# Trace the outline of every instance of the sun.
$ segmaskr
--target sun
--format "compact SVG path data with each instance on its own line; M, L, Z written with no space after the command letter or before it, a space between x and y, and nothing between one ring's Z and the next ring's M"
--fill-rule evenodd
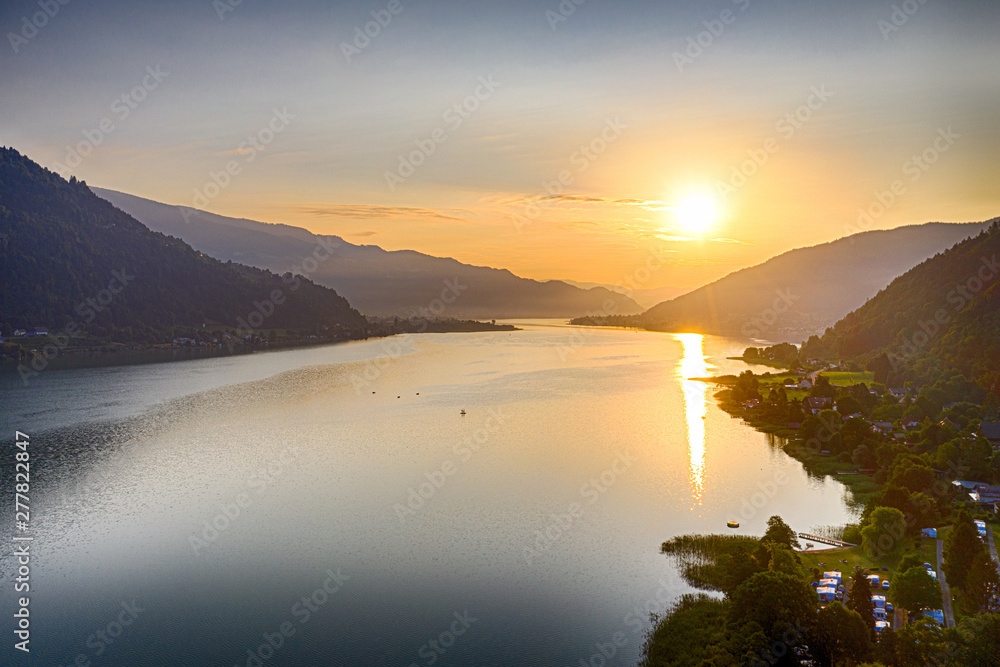
M687 195L674 210L674 216L676 224L687 233L701 236L710 231L719 218L719 209L714 199L709 195L701 193Z

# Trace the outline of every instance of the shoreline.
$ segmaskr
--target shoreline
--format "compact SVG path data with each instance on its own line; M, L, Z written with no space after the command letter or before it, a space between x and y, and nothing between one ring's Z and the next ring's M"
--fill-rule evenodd
M239 356L329 346L372 339L426 333L481 333L520 330L512 325L494 324L470 321L449 322L428 322L423 331L397 331L373 334L355 338L332 338L300 339L277 342L244 343L230 346L225 344L201 345L149 345L106 349L115 343L85 348L62 350L52 358L46 358L42 355L0 358L0 376L24 374L27 378L47 370L70 370L94 368L106 368L160 364ZM33 359L43 358L45 362L41 369L32 368Z
M718 407L732 417L739 418L746 425L775 439L776 445L786 454L800 463L808 474L823 478L829 477L843 485L851 494L847 501L850 507L863 507L868 499L882 490L883 485L874 480L874 476L861 471L856 463L839 461L833 455L826 455L809 447L798 435L798 431L787 426L754 417L741 404L722 394L727 391L735 377L729 375L689 379L717 385L712 395ZM731 358L748 364L757 363L740 358Z

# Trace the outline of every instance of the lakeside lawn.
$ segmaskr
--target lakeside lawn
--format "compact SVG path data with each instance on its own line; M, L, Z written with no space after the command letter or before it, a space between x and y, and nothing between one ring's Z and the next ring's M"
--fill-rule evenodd
M765 395L772 389L784 387L788 400L801 400L808 396L808 390L795 387L785 387L785 381L791 379L797 381L802 378L802 374L787 372L781 372L768 375L756 375L761 394ZM863 383L870 387L874 381L874 372L825 371L819 374L827 378L833 386L847 387ZM717 385L730 387L736 384L737 376L731 374L719 376L702 378L691 378L717 384Z
M912 551L913 539L908 539L891 553L884 556L873 558L866 554L861 546L838 550L807 552L797 552L801 558L803 566L807 569L809 582L815 581L812 571L815 567L821 571L840 570L845 581L849 580L855 569L859 567L872 574L878 574L882 580L888 578L891 584L897 573L900 561L905 554ZM936 551L936 540L932 538L922 538L916 554L921 563L929 563L936 569L938 565ZM945 539L948 528L938 528L938 538ZM799 537L800 545L808 541ZM847 563L839 562L846 559ZM889 569L884 572L883 567ZM883 595L889 591L882 591Z
M802 375L793 373L781 373L767 376L756 375L762 395L766 395L771 389L782 387L787 379L800 380ZM730 387L736 384L737 376L731 374L719 376L692 379L723 386ZM802 389L785 387L786 395L789 400L801 400L808 395L808 390Z
M869 386L874 383L874 373L869 371L860 372L842 371L824 371L819 374L828 379L831 385L845 387L863 383ZM785 371L764 376L760 374L755 374L761 387L771 388L784 385L786 380L791 379L798 381L802 378L804 374ZM738 376L729 374L720 376L705 378L700 378L705 380L728 386L734 385ZM801 392L803 397L807 394L806 390L789 390L785 390ZM789 393L789 398L793 397Z

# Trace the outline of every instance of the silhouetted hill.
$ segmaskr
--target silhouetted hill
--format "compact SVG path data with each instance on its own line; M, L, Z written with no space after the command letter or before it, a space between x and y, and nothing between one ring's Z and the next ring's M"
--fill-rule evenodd
M1 148L0 153L0 243L4 256L2 271L3 291L0 324L8 335L13 328L47 327L54 334L73 322L90 336L103 340L157 342L169 337L175 327L199 327L203 324L238 328L241 318L255 325L258 310L264 327L363 335L367 324L364 318L335 292L301 278L219 261L196 251L181 240L153 231L96 195L82 182L65 180L11 149Z
M653 330L690 330L763 339L800 340L803 333L820 332L865 302L902 273L958 241L980 232L986 223L951 224L929 223L886 230L864 232L821 245L789 251L757 266L738 271L694 291L653 307L637 319L637 323Z
M607 310L605 304L609 299L620 314L636 314L643 309L629 297L601 287L583 290L560 281L542 282L518 277L507 270L467 265L450 258L435 257L409 250L387 251L377 246L351 244L338 237L316 235L302 228L227 217L171 205L96 187L94 192L126 211L152 229L181 238L196 249L222 260L230 260L280 272L302 265L321 244L333 246L331 258L319 263L308 275L314 282L335 289L366 315L425 315L430 307L438 308L443 290L452 301L439 313L444 317L484 319L522 317L570 317Z
M805 355L850 358L868 358L883 381L900 381L905 378L931 382L943 370L955 370L989 388L1000 376L1000 218L996 219L982 232L929 259L900 276L868 302L839 321L820 338L813 337L802 347Z

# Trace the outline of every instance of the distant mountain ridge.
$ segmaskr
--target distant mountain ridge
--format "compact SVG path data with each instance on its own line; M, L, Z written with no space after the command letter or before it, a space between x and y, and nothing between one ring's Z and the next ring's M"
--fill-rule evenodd
M999 218L988 223L989 227L977 235L954 245L901 275L874 297L839 321L821 337L812 337L803 345L803 355L830 358L870 359L870 366L883 381L899 382L916 377L929 384L942 371L955 370L984 387L994 387L1000 392L1000 233Z
M667 286L656 288L639 288L635 289L623 286L619 287L607 284L574 281L574 280L565 279L562 281L585 290L595 287L602 287L628 295L642 307L647 309L691 291L694 288L685 288L673 286Z
M168 342L176 329L210 326L301 330L338 335L345 338L366 336L367 320L334 291L299 276L284 275L210 258L177 239L150 230L132 217L96 195L82 182L65 180L10 148L0 148L0 246L5 257L0 271L4 287L0 309L0 324L4 330L42 328L72 336L78 331L103 341L150 343Z
M868 231L823 244L789 251L756 266L737 271L703 287L653 307L635 320L646 328L673 331L688 330L758 339L802 340L802 333L821 332L870 299L899 275L956 243L981 231L989 223L928 223L886 230Z
M450 258L435 257L409 250L387 251L377 246L351 244L336 236L322 236L294 226L226 217L185 207L170 205L102 188L92 190L154 230L180 238L198 250L221 260L230 260L282 273L302 264L321 244L331 248L332 256L307 273L314 282L336 290L367 316L418 315L431 309L433 315L479 319L573 317L592 312L607 312L609 300L615 313L638 314L643 309L629 297L601 287L582 289L557 280L544 282L521 278L507 270L467 265Z

